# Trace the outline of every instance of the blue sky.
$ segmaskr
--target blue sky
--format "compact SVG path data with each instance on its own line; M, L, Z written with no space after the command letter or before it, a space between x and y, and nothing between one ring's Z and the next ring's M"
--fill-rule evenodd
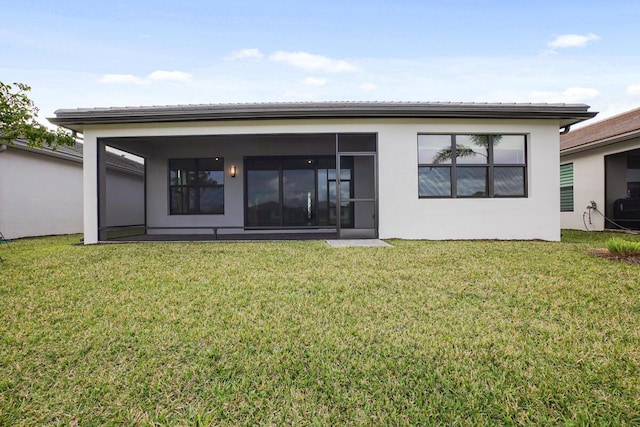
M32 86L32 97L40 108L42 117L50 117L57 108L210 103L306 101L435 101L587 103L604 118L640 106L640 1L511 0L423 1L406 0L230 1L164 1L130 0L94 1L0 0L3 22L0 31L0 80L6 83L23 82Z

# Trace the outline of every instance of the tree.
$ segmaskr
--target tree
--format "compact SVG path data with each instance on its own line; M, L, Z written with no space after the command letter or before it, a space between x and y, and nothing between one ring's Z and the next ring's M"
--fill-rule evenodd
M26 93L32 89L27 85L22 83L6 84L0 81L0 144L12 144L15 139L24 139L30 147L49 147L54 150L59 146L73 146L76 142L74 137L59 127L55 132L49 129L37 121L38 109Z

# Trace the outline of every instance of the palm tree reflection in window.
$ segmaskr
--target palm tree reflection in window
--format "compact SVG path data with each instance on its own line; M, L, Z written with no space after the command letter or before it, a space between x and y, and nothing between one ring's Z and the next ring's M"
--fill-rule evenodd
M223 171L208 171L198 171L199 178L198 176L198 184L202 186L215 186L220 185L220 182L223 177Z
M498 144L502 138L502 135L468 135L469 140L477 147L481 147L484 152L477 151L473 148L462 144L456 144L455 153L456 151L456 162L457 164L459 159L466 159L473 160L476 156L480 156L485 159L481 162L468 162L471 163L488 163L488 158L489 146L492 142L494 146ZM433 158L433 164L439 164L453 161L453 147L449 146L438 151ZM464 163L462 160L460 163Z

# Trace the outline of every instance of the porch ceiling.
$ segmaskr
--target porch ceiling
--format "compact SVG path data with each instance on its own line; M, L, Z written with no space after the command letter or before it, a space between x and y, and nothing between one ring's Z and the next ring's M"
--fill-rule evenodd
M130 137L120 137L100 138L100 141L111 147L116 148L143 157L147 157L153 150L170 148L182 144L196 145L227 144L256 143L266 144L281 143L303 143L315 145L325 144L330 145L335 145L335 133L329 134L260 134L238 135L201 135L179 136L152 136Z

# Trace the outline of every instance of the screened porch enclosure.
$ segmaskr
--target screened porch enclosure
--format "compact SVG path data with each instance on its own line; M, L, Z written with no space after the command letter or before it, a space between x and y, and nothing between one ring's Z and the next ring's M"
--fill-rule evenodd
M605 156L605 195L606 199L605 214L608 219L605 223L606 228L614 229L621 228L640 229L640 149L637 149Z
M99 140L99 148L112 147L143 157L147 168L145 187L145 221L127 232L126 227L118 227L117 232L98 215L100 240L108 240L117 235L119 240L198 240L278 238L374 238L378 235L377 165L377 135L373 133L250 135L209 135L205 136L108 138ZM105 209L109 200L99 197L99 210ZM99 183L105 178L98 175Z

